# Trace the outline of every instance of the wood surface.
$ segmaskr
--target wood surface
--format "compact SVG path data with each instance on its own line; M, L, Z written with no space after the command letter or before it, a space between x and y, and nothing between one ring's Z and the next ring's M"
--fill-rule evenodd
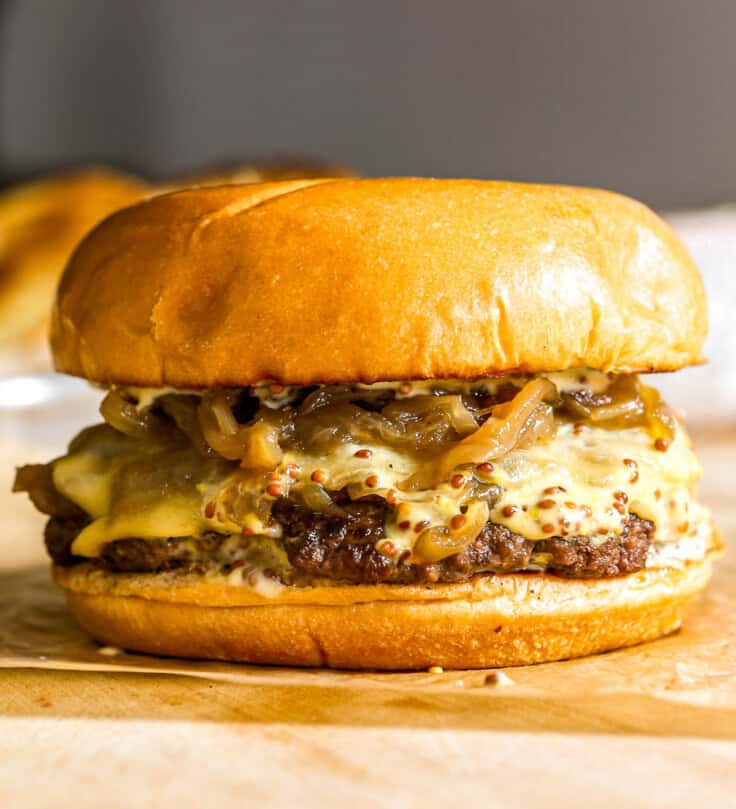
M506 670L511 683L495 685L486 672L358 674L199 663L107 654L84 637L65 616L61 596L50 586L40 547L41 520L23 498L0 495L6 527L0 551L0 808L93 807L357 806L622 807L736 807L736 558L733 552L720 561L712 588L694 609L680 634L644 646L577 661ZM736 545L736 504L730 493L736 450L733 439L711 434L699 449L707 471L702 490L730 544ZM1 438L7 460L0 485L7 492L11 462L43 456L49 442L30 450L28 436L10 430Z

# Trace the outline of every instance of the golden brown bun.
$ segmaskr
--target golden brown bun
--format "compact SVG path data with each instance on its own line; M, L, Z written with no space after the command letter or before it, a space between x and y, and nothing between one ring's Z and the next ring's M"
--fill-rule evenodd
M708 558L681 568L651 569L619 578L594 580L568 580L542 575L482 575L462 584L417 586L369 585L304 588L286 587L273 598L262 597L245 587L206 583L192 575L180 577L170 574L109 574L86 565L54 569L56 582L66 589L68 604L80 625L98 641L131 650L161 655L275 664L360 669L418 669L438 665L448 668L479 668L530 664L586 655L651 640L676 630L691 599L705 588L712 571Z
M95 225L111 213L142 199L144 190L142 183L125 175L102 169L91 169L45 179L12 188L0 194L0 344L6 345L21 340L37 340L45 333L53 302L57 282L70 255L82 237Z
M161 196L111 217L84 241L70 263L61 284L53 317L52 344L57 369L104 383L184 387L241 386L265 380L299 384L353 380L364 381L482 376L496 373L551 371L583 366L620 372L675 369L701 360L706 327L706 305L702 281L689 255L672 230L645 206L627 198L601 190L469 180L313 180L192 190Z
M342 164L304 159L285 159L256 160L214 167L206 171L202 171L174 178L154 188L155 193L164 193L187 188L198 188L232 184L247 184L301 179L351 177L357 176L355 171Z

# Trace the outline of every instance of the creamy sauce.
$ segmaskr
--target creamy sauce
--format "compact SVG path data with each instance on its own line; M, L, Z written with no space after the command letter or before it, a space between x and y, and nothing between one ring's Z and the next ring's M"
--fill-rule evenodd
M542 376L552 381L560 392L568 392L585 389L598 393L605 391L611 382L612 375L595 370L583 368L576 368L565 371L521 377L512 375L471 380L453 379L437 379L356 384L354 388L367 391L384 390L395 391L397 399L408 398L415 396L431 394L439 390L449 393L466 393L481 389L493 394L500 386L511 384L521 388L526 381L535 376ZM251 388L253 393L267 407L277 408L288 405L295 397L300 388L265 382ZM170 389L161 389L161 393L156 393L156 389L130 389L143 392L148 403L157 395L161 395L165 392L177 392Z
M324 457L289 451L269 476L244 473L233 463L200 457L193 449L128 438L107 427L99 427L53 467L56 488L95 519L75 539L73 553L93 558L108 541L129 537L198 536L207 531L279 538L279 526L263 525L256 503L269 499L268 484L277 484L284 494L309 482L315 472L328 490L347 487L352 499L378 494L394 505L382 545L396 553L412 552L422 530L442 528L450 537L491 520L529 539L539 540L554 536L591 536L602 541L623 531L630 513L652 521L657 528L650 563L706 552L703 530L708 514L694 499L694 485L702 472L683 429L678 427L674 441L664 453L654 448L651 438L643 428L611 430L559 421L554 439L508 453L483 474L482 483L499 486L502 494L489 513L487 503L477 502L478 471L462 469L454 479L431 489L404 492L401 484L418 471L419 462L406 454L378 444L341 444ZM459 392L506 383L509 378L496 380L377 383L382 387L394 387L402 397L439 389ZM547 375L562 391L583 387L603 391L610 381L608 375L586 369ZM265 385L255 391L268 407L282 407L293 394L287 386ZM138 390L139 406L152 403L158 392Z

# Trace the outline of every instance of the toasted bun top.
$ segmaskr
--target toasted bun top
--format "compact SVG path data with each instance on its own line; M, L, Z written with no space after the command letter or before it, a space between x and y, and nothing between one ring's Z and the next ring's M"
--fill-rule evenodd
M510 372L541 372L580 366L620 372L676 369L699 361L707 326L703 285L693 262L672 230L646 207L625 197L600 190L468 180L386 179L309 180L191 190L158 197L112 216L85 239L68 265L59 290L53 318L52 343L57 369L103 383L183 387L241 386L267 380L293 384L482 376Z
M141 200L144 192L143 184L131 177L104 169L88 169L16 186L0 193L0 344L35 335L49 318L57 282L69 257L79 241L91 228L117 209Z

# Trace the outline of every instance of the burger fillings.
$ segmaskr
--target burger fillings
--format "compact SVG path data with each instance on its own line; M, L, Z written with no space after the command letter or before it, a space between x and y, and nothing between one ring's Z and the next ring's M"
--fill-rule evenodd
M348 580L365 582L458 580L483 571L546 571L577 577L619 575L657 564L702 559L708 546L708 521L692 490L701 472L683 429L655 391L633 376L613 376L584 368L545 376L299 387L268 385L194 393L114 388L101 406L107 423L86 430L73 441L68 454L46 468L26 467L17 480L52 517L46 539L55 561L68 565L91 559L101 567L131 572L191 568L267 586ZM290 536L289 509L316 513L310 529L323 542L317 559L307 553L304 535ZM164 540L163 552L135 554L135 540ZM518 538L515 547L483 533L489 523ZM370 530L348 530L363 515L362 503L373 513ZM462 556L472 545L485 545L475 565ZM626 546L633 520L640 526L635 547ZM337 540L326 538L330 524L341 527ZM587 565L575 553L582 548Z

